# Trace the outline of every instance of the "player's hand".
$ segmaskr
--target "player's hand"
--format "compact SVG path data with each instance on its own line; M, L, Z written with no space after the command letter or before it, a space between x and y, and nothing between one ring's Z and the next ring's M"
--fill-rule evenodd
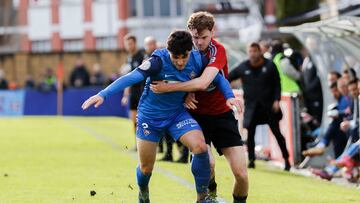
M196 105L198 102L195 97L195 93L188 93L185 99L184 106L189 109L196 109L197 107Z
M350 127L350 122L346 120L342 122L341 121L340 128L343 132L346 132Z
M95 95L91 97L85 101L82 105L82 109L85 110L89 107L93 105L94 105L95 108L99 107L104 101L104 98L99 95Z
M122 106L126 106L127 105L129 100L129 96L125 96L125 94L122 98L121 102Z
M226 102L227 106L231 109L237 108L236 109L239 114L241 114L243 110L243 105L240 100L233 98L229 98Z
M168 92L168 84L164 81L152 81L152 83L150 85L150 89L155 93L164 93Z
M276 113L280 111L280 106L279 101L275 101L273 104L273 111Z

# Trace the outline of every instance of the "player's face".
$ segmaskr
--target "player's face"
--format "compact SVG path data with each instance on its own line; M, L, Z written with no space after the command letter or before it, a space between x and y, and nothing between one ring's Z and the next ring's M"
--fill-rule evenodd
M136 49L136 42L134 40L130 39L123 41L126 43L124 43L126 51L130 52L131 53L135 51Z
M189 30L192 36L193 42L197 49L204 52L208 50L207 49L211 41L213 35L213 31L211 31L207 29L204 30L199 33L196 29L191 29L193 30Z
M175 55L171 53L170 54L170 58L174 66L179 70L183 70L185 67L188 61L190 56L190 52L189 51L184 55Z
M260 50L258 48L254 47L249 47L248 49L248 53L249 59L252 64L257 64L261 58L262 54Z

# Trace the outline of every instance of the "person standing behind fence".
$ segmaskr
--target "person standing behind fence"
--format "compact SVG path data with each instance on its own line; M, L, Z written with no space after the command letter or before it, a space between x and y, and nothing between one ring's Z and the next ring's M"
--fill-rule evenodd
M230 72L228 79L230 82L238 79L241 79L243 85L245 106L244 119L243 125L248 131L248 140L247 140L249 160L248 168L255 168L255 141L254 141L256 126L262 124L268 124L272 131L278 143L285 161L285 170L290 170L289 155L286 145L285 139L280 131L279 122L282 118L282 114L279 103L281 98L281 90L279 74L274 63L270 60L266 59L263 57L258 43L251 43L248 48L248 52L249 60L246 60Z
M1 69L0 70L0 89L8 89L8 81L6 80L4 71Z
M84 65L84 61L80 58L78 58L76 62L76 64L72 71L70 75L70 83L72 87L81 88L81 87L85 87L90 85L90 78L89 73L87 70L86 66Z
M123 68L122 73L123 74L125 74L131 71L132 71L140 65L141 65L144 59L144 51L142 50L138 50L137 47L137 40L135 36L130 34L127 34L124 38L124 40L125 48L128 54L127 63ZM136 121L137 109L140 98L144 88L145 82L140 82L140 83L132 85L132 86L125 89L121 103L126 106L129 102L130 110L129 116L132 121L134 125L134 134L136 131ZM135 145L135 149L136 151L136 147Z
M285 55L284 57L283 50L284 52L283 46L281 42L277 40L276 40L271 43L271 53L273 58L273 62L276 66L277 70L278 70L281 82L281 92L292 93L298 93L300 92L300 88L298 82L300 79L301 75L300 71L295 68L291 63L289 59Z
M157 42L155 38L151 36L147 36L146 38L145 36L144 43L144 47L145 51L144 56L144 60L145 60L151 57L152 53L157 49Z

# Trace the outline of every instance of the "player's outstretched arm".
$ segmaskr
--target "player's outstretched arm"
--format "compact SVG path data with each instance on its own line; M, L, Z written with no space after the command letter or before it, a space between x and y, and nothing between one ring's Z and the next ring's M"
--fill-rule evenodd
M98 94L93 96L88 99L83 103L82 108L84 110L93 105L97 108L99 106L103 103L104 99L118 92L119 92L127 87L137 83L145 79L145 77L141 72L136 69L131 72L119 78L103 90L98 93Z
M192 80L186 82L176 83L166 83L159 81L153 81L151 86L150 87L153 92L158 93L162 93L178 91L188 92L201 91L205 90L211 83L219 72L219 69L215 67L206 67L204 71L201 76Z

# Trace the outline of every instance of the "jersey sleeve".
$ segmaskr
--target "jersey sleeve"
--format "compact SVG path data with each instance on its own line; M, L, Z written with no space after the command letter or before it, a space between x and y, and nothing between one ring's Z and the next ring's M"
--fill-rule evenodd
M152 57L142 63L136 70L140 72L145 78L156 75L159 73L160 73L162 65L162 61L160 57L156 56L152 56Z
M158 57L153 57L145 61L138 67L129 73L119 78L103 90L98 93L101 97L105 98L110 96L132 85L144 80L145 79L149 76L155 75L159 73L161 71L162 63L160 58Z
M140 72L135 69L129 73L119 78L112 83L103 90L98 93L98 95L99 95L104 98L104 99L121 91L127 87L140 82L141 81L145 79L145 78Z
M219 89L223 94L225 98L225 99L234 98L236 97L234 95L232 89L227 79L224 77L219 73L218 73L214 79L214 83L216 84Z
M209 62L207 66L215 67L220 70L219 71L223 69L226 65L227 61L226 56L226 52L224 47L220 46L211 45L209 48L209 53L208 58L209 56Z

